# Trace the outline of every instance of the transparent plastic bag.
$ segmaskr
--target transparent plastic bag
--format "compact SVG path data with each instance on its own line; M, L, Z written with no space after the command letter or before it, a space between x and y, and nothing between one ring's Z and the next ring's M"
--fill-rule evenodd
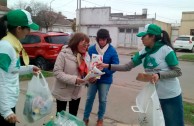
M31 80L29 81L28 85L27 94L26 92L26 97L24 105L23 114L26 120L31 123L44 117L50 113L52 109L53 104L53 100L51 92L48 86L48 84L45 79L42 73L41 73L36 76L33 76ZM40 76L41 74L41 78Z
M144 88L138 95L136 98L136 106L131 106L131 107L133 111L138 113L138 119L140 126L165 126L165 124L162 110L161 109L160 102L157 94L156 89L154 84L147 84Z
M55 119L51 119L46 125L47 126L85 126L84 122L80 119L73 115L65 111L62 111L57 113L57 117Z

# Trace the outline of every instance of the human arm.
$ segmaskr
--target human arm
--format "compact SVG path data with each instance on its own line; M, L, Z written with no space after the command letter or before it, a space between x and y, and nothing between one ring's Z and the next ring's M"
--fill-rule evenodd
M108 49L108 53L104 55L104 60L103 58L104 63L106 63L110 64L115 65L119 64L119 60L118 55L115 49L112 47L110 51ZM106 69L103 69L103 73L104 72L108 75L110 75L114 73L116 71L108 68L104 68ZM106 55L111 54L111 56L110 57Z
M10 80L12 76L12 73L10 73L10 66L12 63L12 58L14 54L15 53L13 49L9 44L7 46L7 43L1 43L0 50L0 94L1 92L0 99L0 115L6 120L11 123L19 122L16 116L12 110L10 104L15 101L10 101L10 94L9 89L12 87L8 84L14 80ZM6 78L9 77L10 77L10 79Z
M9 91L7 89L10 87L6 87L11 85L8 85L6 77L5 79L6 74L10 74L9 73L5 71L0 67L0 92L1 92L0 99L0 112L1 116L3 116L5 120L6 120L11 123L15 123L18 122L19 124L19 121L14 113L11 109L10 107L9 94L8 95ZM1 59L0 57L0 61L1 63Z
M20 76L21 75L32 73L35 75L38 75L36 74L40 73L40 68L36 67L38 66L30 65L26 65L28 66L21 66L19 72Z
M71 64L69 61L68 63L70 63L68 67L68 64L67 64L66 60L68 60L67 58L67 54L63 52L60 52L56 60L53 71L54 75L56 78L57 79L62 82L66 84L76 85L76 84L78 85L86 81L84 81L84 80L80 78L77 74L75 74L77 70L77 63L72 61L71 59ZM65 72L68 71L70 72Z
M152 76L150 80L151 83L155 83L160 79L167 79L181 76L182 74L181 70L178 66L174 66L169 68L171 69L167 71L164 71L153 74L152 75Z
M106 68L107 68L114 71L129 71L133 68L135 67L132 61L128 62L130 63L124 64L111 64L99 63L97 66L97 68L101 69Z
M17 123L15 122L19 123L20 123L20 122L17 117L15 113L10 114L7 118L4 119L10 123Z

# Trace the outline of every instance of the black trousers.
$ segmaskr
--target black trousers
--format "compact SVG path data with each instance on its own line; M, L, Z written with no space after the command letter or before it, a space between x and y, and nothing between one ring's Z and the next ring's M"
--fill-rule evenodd
M0 126L15 126L17 124L13 123L10 123L7 121L0 115ZM12 110L15 114L15 106L13 109L12 107Z
M69 113L75 116L77 116L79 106L81 98L80 98L76 100L73 100L69 101L69 111ZM62 110L66 111L67 102L68 102L68 101L63 101L56 100L57 106L57 112L61 112Z

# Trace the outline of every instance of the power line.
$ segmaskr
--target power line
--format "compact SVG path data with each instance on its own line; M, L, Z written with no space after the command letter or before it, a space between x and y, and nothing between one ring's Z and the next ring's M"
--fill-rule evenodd
M189 9L193 9L193 7L187 7L189 6L185 7L187 6L182 7L184 6L178 6L173 3L174 4L170 4L158 3L144 3L140 2L142 3L138 2L132 2L128 0L127 1L125 0L120 0L119 3L116 4L122 3L120 4L125 4L126 6L126 3L130 5L140 5L147 6L158 7L173 8L179 8L177 9L183 8L181 9L185 8ZM115 3L118 2L118 0L114 0L112 1L117 1ZM113 3L115 2L113 2L111 2Z
M71 0L66 3L62 5L56 7L56 8L63 7L64 7L73 2L75 0Z

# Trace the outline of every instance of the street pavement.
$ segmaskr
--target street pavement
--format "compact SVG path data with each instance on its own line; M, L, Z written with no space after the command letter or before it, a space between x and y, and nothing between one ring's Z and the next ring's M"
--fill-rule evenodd
M130 107L131 105L135 105L135 98L138 92L139 91L128 88L122 87L123 86L112 85L112 86L109 93L107 105L107 110L105 116L104 122L104 126L137 126L137 114L133 112L132 112ZM21 122L22 123L15 125L18 126L41 126L45 123L49 121L50 117L55 115L56 109L56 103L54 99L54 104L53 109L51 114L36 122L31 124L25 121L22 114L24 106L26 89L27 89L27 85L28 81L23 81L19 83L21 88L19 100L17 106L17 114ZM95 126L97 118L97 114L98 102L96 98L95 100L92 113L91 113L89 126ZM85 106L87 88L83 88L83 96L81 100L78 116L81 120L83 118L84 104ZM46 79L49 84L50 89L52 89L52 85L54 82L54 77L48 77Z
M135 113L131 110L131 106L136 104L135 103L135 99L140 90L143 88L144 84L143 82L139 82L135 81L135 77L136 73L134 75L134 77L129 77L134 79L129 82L130 87L124 81L120 79L120 82L116 73L114 76L114 81L110 89L110 91L108 95L107 108L105 115L104 122L104 126L138 126L137 115L138 117L137 113ZM26 121L23 117L23 114L22 114L24 106L26 89L27 89L27 85L28 81L24 81L20 82L20 90L21 88L19 100L17 106L17 115L20 119L20 123L15 126L41 126L45 123L49 121L51 116L54 116L56 111L56 103L54 99L54 105L51 114L41 119L36 122L31 124ZM93 108L90 118L89 126L95 126L97 118L98 102L98 97L96 97ZM83 88L83 97L82 97L80 105L78 114L78 118L82 119L83 117L84 106L85 106L87 88ZM127 55L131 55L132 52L136 52L137 50L125 48L117 48L118 54ZM54 82L54 77L48 77L46 79L49 84L50 89L52 90L52 86ZM120 75L128 77L124 73ZM137 72L135 70L131 72Z

